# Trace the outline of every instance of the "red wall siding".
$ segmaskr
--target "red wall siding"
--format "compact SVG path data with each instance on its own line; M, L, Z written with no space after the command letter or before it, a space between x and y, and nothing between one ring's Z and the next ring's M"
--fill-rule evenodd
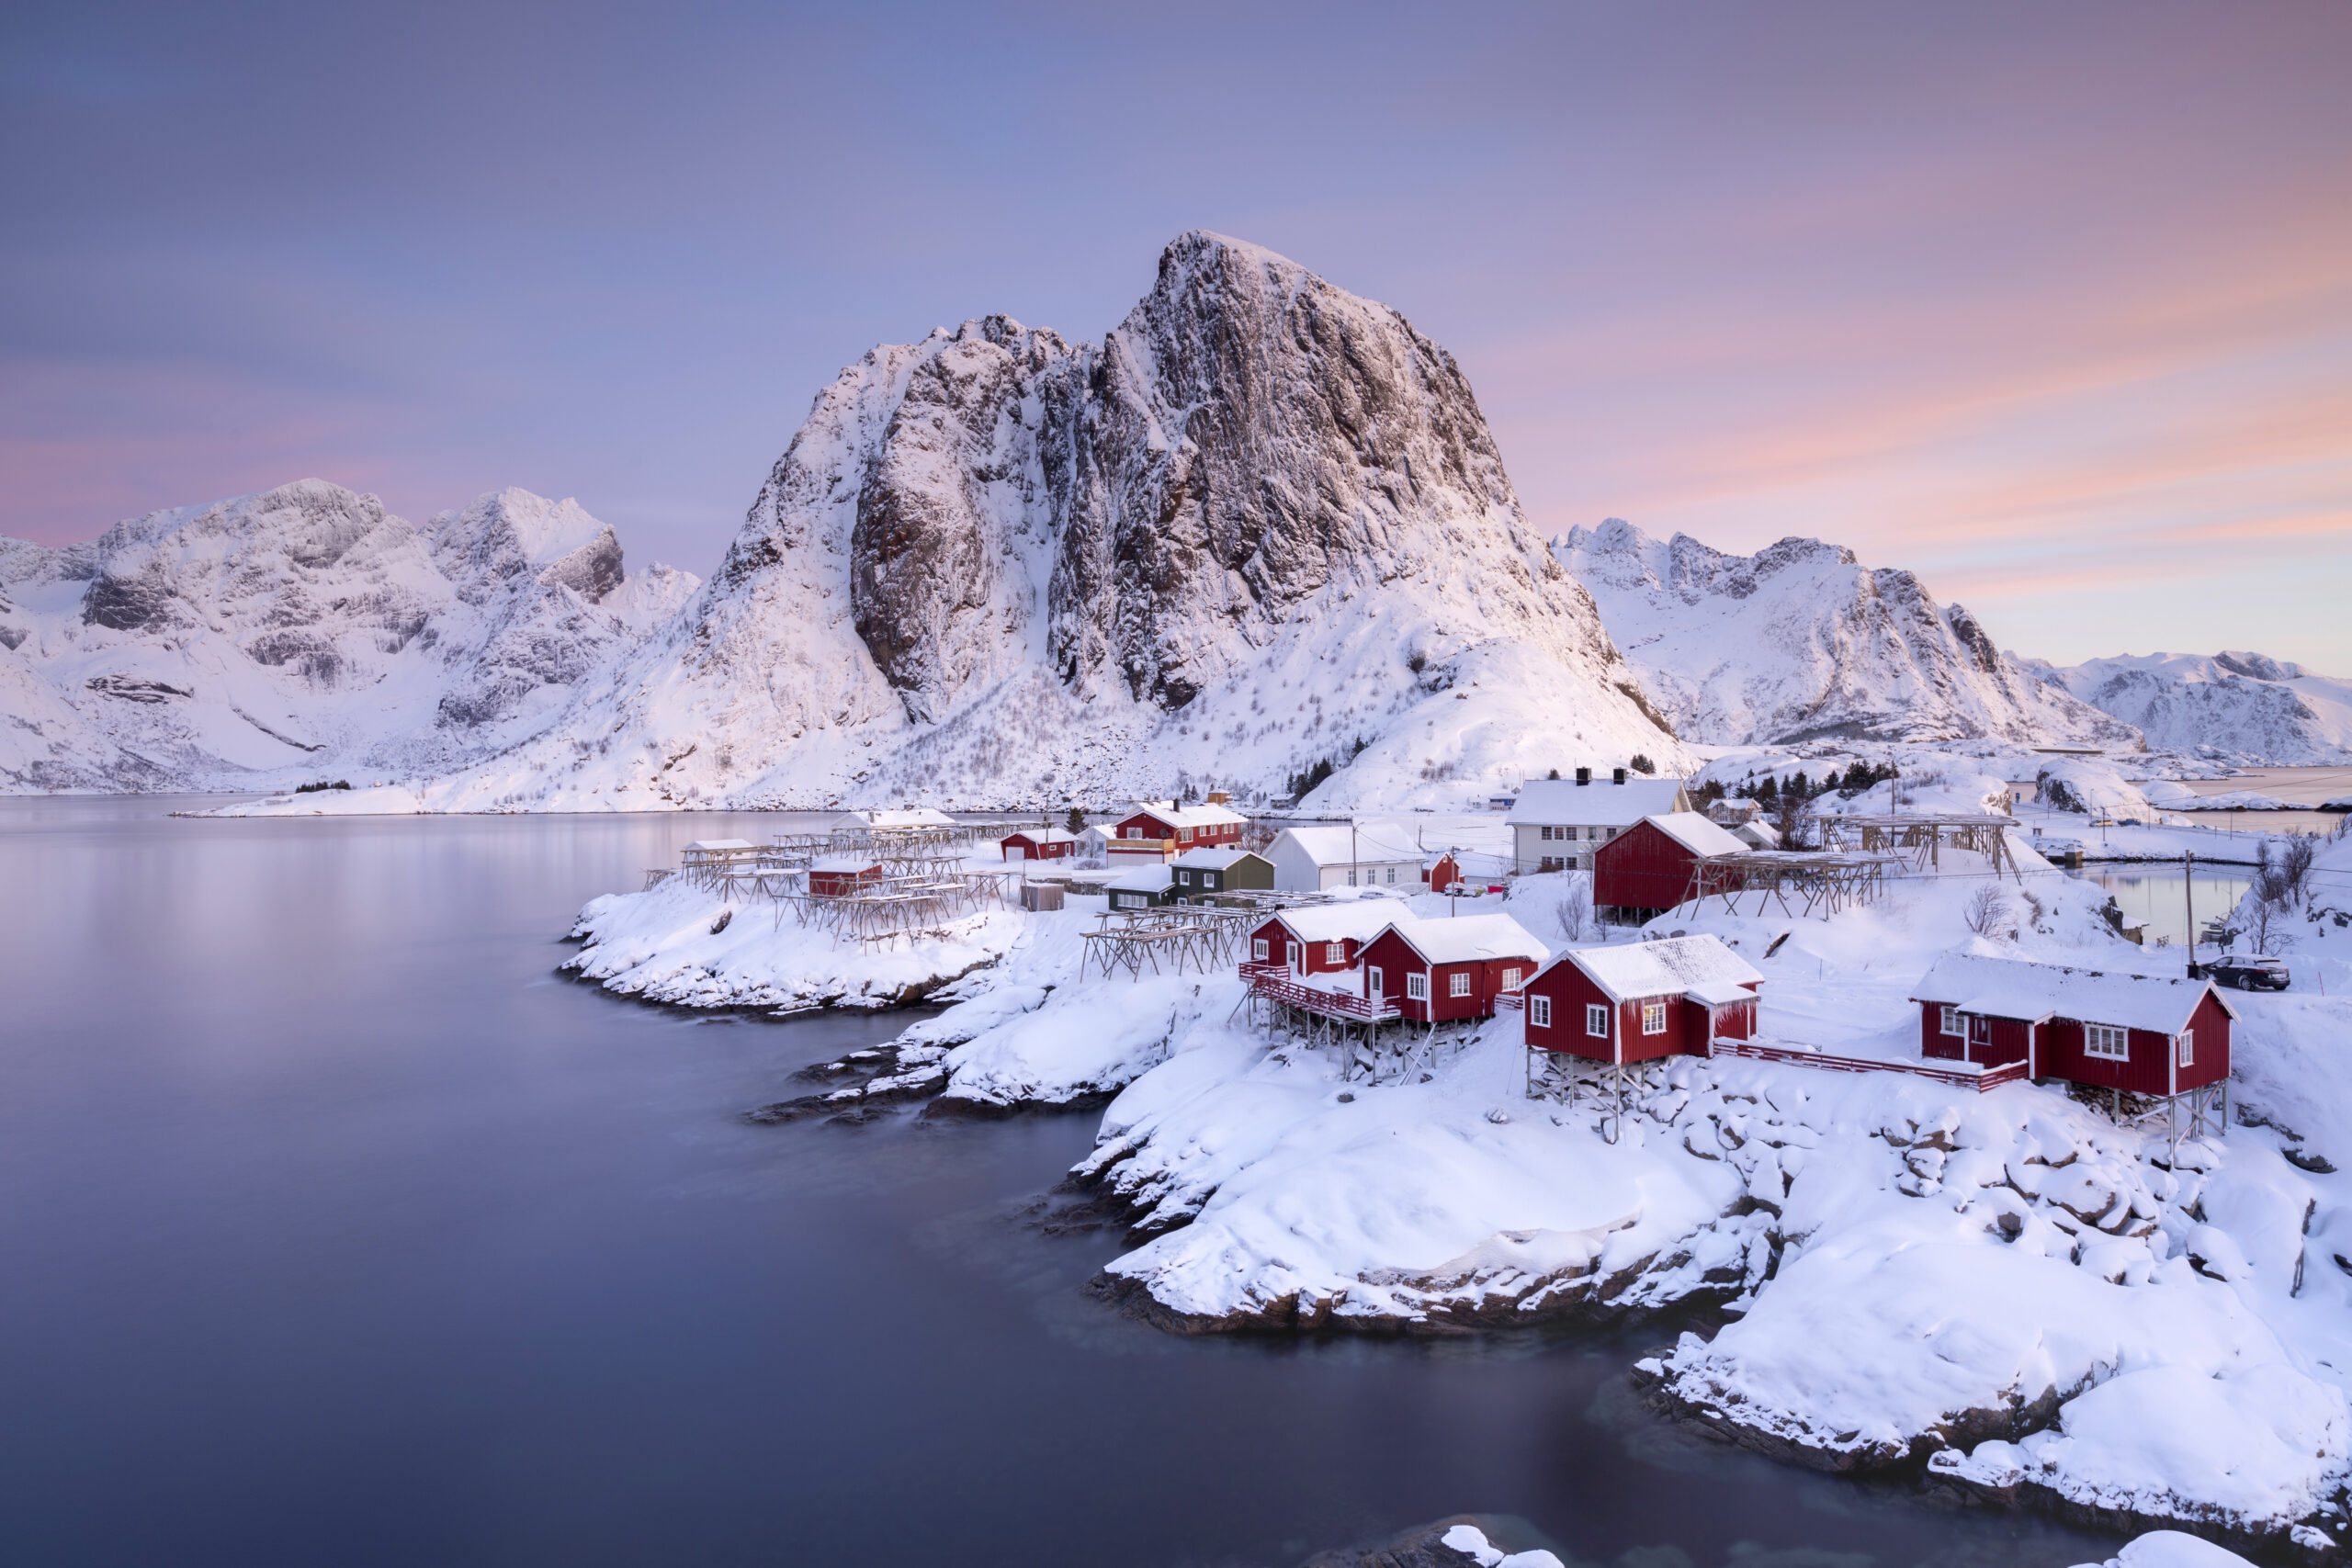
M840 871L812 871L808 878L810 896L840 896L852 891L862 883L877 880L880 874L879 867L860 872Z
M1585 1032L1585 1008L1588 1003L1607 1003L1608 999L1583 972L1567 962L1553 965L1525 987L1529 996L1543 995L1551 999L1554 1023L1547 1027L1527 1026L1527 1042L1539 1048L1602 1062L1613 1060L1611 1042L1593 1038Z
M1070 840L1048 840L1042 843L1023 834L1011 834L1001 841L1004 860L1011 861L1017 858L1034 860L1068 857L1076 847ZM1017 847L1025 852L1016 858L1013 852Z
M2177 1087L2181 1092L2219 1083L2228 1076L2233 1041L2231 1021L2215 994L2210 989L2191 1018L2195 1035L2195 1063L2179 1070Z
M1283 921L1277 918L1266 921L1251 932L1251 945L1245 950L1245 954L1254 954L1254 941L1261 938L1270 942L1267 963L1288 964L1285 942L1297 942L1302 947L1300 971L1306 974L1325 973L1352 967L1357 960L1359 945L1353 939L1342 942L1343 957L1338 964L1329 961L1323 942L1307 942L1292 932ZM1254 958L1245 957L1244 962L1255 962Z
M1397 1004L1404 1018L1423 1022L1491 1018L1502 970L1517 967L1524 978L1543 961L1532 955L1430 965L1397 931L1385 931L1362 950L1359 960L1366 970L1365 984L1369 991L1369 969L1376 966L1383 970L1384 994ZM1407 996L1405 976L1426 971L1430 976L1430 998L1427 1004ZM1451 976L1465 973L1470 978L1469 994L1459 998L1451 995Z
M1596 906L1664 910L1679 905L1690 888L1694 854L1645 819L1602 844L1594 855L1594 901ZM1705 880L1710 887L1718 880L1711 876Z
M1922 1006L1921 1033L1923 1056L1931 1059L1960 1060L1963 1055L1964 1036L1945 1035L1940 1030L1941 1003L1925 1002Z

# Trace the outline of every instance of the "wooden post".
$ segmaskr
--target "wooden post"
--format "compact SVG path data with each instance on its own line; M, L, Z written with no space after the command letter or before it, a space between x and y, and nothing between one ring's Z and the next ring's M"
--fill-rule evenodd
M2193 852L2184 852L2184 894L2188 922L2188 977L2193 980L2197 977L2196 951L2197 947L2197 930L2194 920L2193 897Z

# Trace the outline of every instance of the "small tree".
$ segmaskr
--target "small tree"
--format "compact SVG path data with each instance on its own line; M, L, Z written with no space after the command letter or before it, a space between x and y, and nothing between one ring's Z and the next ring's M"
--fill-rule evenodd
M1065 824L1066 830L1074 836L1083 833L1088 824L1083 810L1074 803L1069 807Z
M1561 777L1561 773L1555 766L1548 772L1547 779L1557 782Z
M1777 832L1781 848L1793 850L1808 847L1814 815L1810 801L1803 791L1793 784L1766 801L1767 812Z
M1584 941L1592 929L1593 914L1589 887L1579 882L1556 902L1555 909L1555 918L1566 940L1574 942Z
M1630 760L1629 765L1632 771L1646 775L1653 775L1656 772L1656 766L1653 761L1645 754L1635 753Z
M1996 889L1985 885L1976 890L1963 908L1963 920L1972 932L1981 937L1992 937L2009 919L2009 908Z

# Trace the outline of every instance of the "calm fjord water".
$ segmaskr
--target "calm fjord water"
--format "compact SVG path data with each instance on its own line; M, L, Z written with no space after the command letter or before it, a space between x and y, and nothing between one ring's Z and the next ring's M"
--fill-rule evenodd
M1965 1514L1695 1446L1641 1416L1623 1394L1623 1368L1658 1331L1619 1341L1515 1334L1437 1343L1179 1340L1121 1320L1080 1292L1116 1237L1040 1235L1020 1212L1090 1145L1093 1114L760 1129L738 1113L789 1092L793 1068L897 1032L894 1018L697 1021L557 978L563 930L587 897L634 886L687 839L768 824L707 817L198 821L168 819L169 800L0 801L0 950L7 964L0 1082L0 1562L34 1564L1277 1563L1462 1509L1519 1514L1566 1552L1609 1562L1635 1545L1679 1544L1696 1563L1834 1561L1754 1556L1757 1548L1858 1552L1877 1562L2068 1563L2109 1555L2112 1541Z

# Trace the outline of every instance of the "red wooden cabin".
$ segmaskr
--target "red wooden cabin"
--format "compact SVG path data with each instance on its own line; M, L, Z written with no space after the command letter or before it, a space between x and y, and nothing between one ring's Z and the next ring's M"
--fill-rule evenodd
M1365 997L1384 997L1396 1004L1403 1019L1430 1023L1492 1017L1498 995L1518 989L1544 961L1547 950L1509 915L1491 915L1394 919L1362 949Z
M1038 828L1009 834L1001 841L1002 858L1007 861L1049 860L1068 857L1075 853L1079 841L1077 837L1064 829Z
M1525 1042L1530 1047L1622 1066L1674 1055L1707 1055L1715 1037L1751 1039L1755 1031L1761 975L1711 934L1612 946L1570 949L1553 959L1527 983L1524 1004Z
M808 874L808 893L814 897L839 897L854 892L861 886L880 880L883 874L880 866L861 857L833 856L816 860Z
M1113 856L1150 856L1164 860L1196 847L1238 846L1247 818L1222 806L1180 807L1164 801L1138 803L1136 809L1113 826L1106 850Z
M1683 812L1645 817L1595 852L1593 901L1597 909L1610 909L1618 921L1634 924L1656 917L1692 897L1721 890L1728 882L1712 875L1702 876L1693 891L1693 867L1702 857L1747 852L1749 847L1699 812Z
M1923 1055L1994 1066L2024 1060L2030 1078L2050 1078L2165 1098L2211 1087L2228 1077L2234 1010L2210 981L1951 953L1939 957L1911 997L1920 1004Z
M1396 910L1385 898L1310 906L1286 910L1270 918L1252 932L1245 962L1280 964L1300 974L1319 974L1355 968L1363 945L1388 924Z
M1461 868L1454 856L1450 852L1441 854L1429 862L1423 872L1423 879L1430 892L1442 893L1463 879Z

